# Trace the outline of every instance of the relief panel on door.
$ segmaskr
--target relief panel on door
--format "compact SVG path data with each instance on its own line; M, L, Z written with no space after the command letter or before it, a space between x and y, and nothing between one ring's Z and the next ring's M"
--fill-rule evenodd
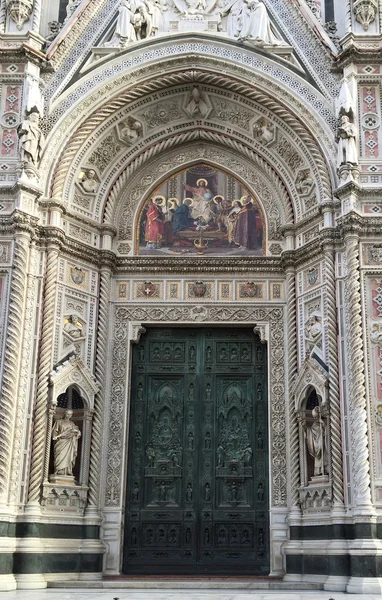
M266 357L266 347L248 330L188 329L149 330L134 350L130 432L124 566L124 572L169 573L239 573L265 574L269 571L268 520Z

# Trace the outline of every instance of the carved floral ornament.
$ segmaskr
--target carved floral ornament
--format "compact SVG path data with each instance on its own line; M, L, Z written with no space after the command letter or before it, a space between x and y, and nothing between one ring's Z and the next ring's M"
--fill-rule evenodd
M367 31L371 23L375 20L378 8L377 0L355 0L353 8L356 18L357 22L361 24L366 32Z
M21 30L25 22L29 20L31 16L33 8L33 0L7 0L6 4L9 17L15 22L18 29Z

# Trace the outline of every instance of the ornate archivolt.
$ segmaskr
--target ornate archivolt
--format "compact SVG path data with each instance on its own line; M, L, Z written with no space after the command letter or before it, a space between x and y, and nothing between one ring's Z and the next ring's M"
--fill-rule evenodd
M68 172L75 157L86 143L105 131L107 121L115 119L118 111L135 103L144 96L153 95L164 89L185 83L208 86L229 90L231 97L239 93L243 98L243 107L249 100L260 105L263 116L270 113L279 127L293 132L292 136L303 154L308 156L317 169L317 180L321 196L330 196L334 179L333 168L326 165L333 165L335 153L333 131L335 121L331 105L319 93L297 76L277 65L277 70L270 60L261 73L258 69L251 69L214 58L195 55L153 63L116 78L110 78L102 82L103 73L97 78L98 88L93 91L87 88L84 79L79 80L85 87L76 89L76 98L71 98L75 105L67 109L65 103L69 97L63 99L64 104L56 107L62 115L60 122L51 131L41 166L47 194L59 199L62 194ZM55 111L46 118L45 127L47 133L55 118ZM224 72L228 75L217 76L215 72ZM202 70L188 70L196 65ZM55 145L53 153L49 142ZM123 69L120 62L118 73ZM105 97L110 99L105 105ZM89 117L89 107L93 112ZM286 79L289 85L287 90Z
M63 200L68 207L71 201L74 211L79 206L85 207L96 220L100 219L106 195L125 169L131 174L157 153L198 138L212 143L223 144L265 165L265 170L272 170L277 172L293 201L296 221L316 206L321 199L331 197L330 182L322 158L309 137L301 128L296 132L289 124L289 120L283 119L262 105L217 87L197 84L193 86L174 87L134 102L109 117L83 145L69 165L70 151L56 175L52 195L56 198L63 192ZM204 114L191 115L188 109L190 93L194 89L201 94ZM87 169L95 171L93 196L98 192L94 202L83 188L80 181Z

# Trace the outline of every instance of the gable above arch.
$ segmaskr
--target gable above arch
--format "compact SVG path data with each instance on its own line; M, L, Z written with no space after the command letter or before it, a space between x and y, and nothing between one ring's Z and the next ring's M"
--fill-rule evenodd
M80 7L65 26L49 49L48 57L56 70L55 75L49 80L45 94L48 103L62 92L89 57L91 50L107 38L107 32L115 27L119 4L113 0L89 0L82 3ZM334 97L338 90L338 83L335 76L331 71L331 64L332 58L337 52L322 26L312 18L309 11L303 10L298 3L288 3L286 6L284 0L264 0L264 4L270 16L273 26L284 40L292 47L296 58L325 94ZM207 28L209 38L213 33L213 28ZM218 40L222 35L216 32L215 36ZM201 31L199 22L196 30ZM212 24L216 30L217 23ZM150 38L151 44L155 38ZM171 31L175 31L172 26Z

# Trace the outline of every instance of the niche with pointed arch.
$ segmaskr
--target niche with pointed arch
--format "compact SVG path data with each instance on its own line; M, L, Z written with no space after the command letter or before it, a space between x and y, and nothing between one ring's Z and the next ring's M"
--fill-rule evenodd
M265 240L264 216L258 201L244 184L231 175L223 171L201 163L179 172L165 180L150 196L145 203L140 214L136 240L136 252L142 255L235 255L239 254L260 255L264 254Z

